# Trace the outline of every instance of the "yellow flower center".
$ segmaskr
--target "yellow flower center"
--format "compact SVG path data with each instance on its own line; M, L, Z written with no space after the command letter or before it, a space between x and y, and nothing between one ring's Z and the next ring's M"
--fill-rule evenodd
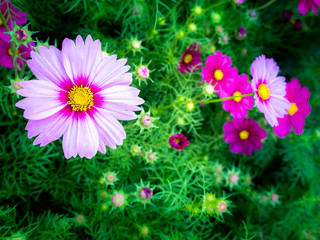
M184 62L185 64L189 64L192 60L192 55L190 54L186 54L184 57Z
M182 143L181 142L181 140L177 138L175 138L174 141L178 144Z
M10 56L14 56L13 55L11 48L8 49L8 53ZM15 53L17 55L19 52L17 49Z
M261 99L265 100L269 99L270 95L270 93L269 89L266 84L260 84L258 88L258 94Z
M288 110L287 110L289 115L291 115L291 116L295 114L298 110L298 108L296 104L295 103L291 103L290 109Z
M222 80L224 75L222 71L218 69L218 71L217 69L214 73L214 78L218 81Z
M68 93L68 99L69 99L68 103L72 108L72 110L77 111L85 111L93 106L93 94L89 88L90 87L83 87L82 85L80 86L74 86Z
M237 102L240 102L242 98L243 97L236 97L241 95L242 94L238 91L237 91L232 95L236 98L232 99Z
M242 130L239 134L240 139L245 140L249 137L249 132L245 130Z

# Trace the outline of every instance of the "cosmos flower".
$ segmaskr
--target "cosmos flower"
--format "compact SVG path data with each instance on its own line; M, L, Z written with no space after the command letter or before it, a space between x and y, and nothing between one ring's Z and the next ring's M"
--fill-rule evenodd
M122 145L126 135L123 127L118 120L130 120L138 118L133 111L142 110L136 106L141 104L145 101L138 97L139 90L129 86L132 81L132 74L127 72L131 66L125 65L127 59L119 59L114 55L102 59L101 44L99 40L93 41L89 35L84 42L81 36L77 36L75 44L70 38L63 41L61 51L54 47L39 46L39 54L35 52L31 53L32 60L28 60L28 65L34 74L39 80L33 80L21 82L23 88L17 92L26 98L18 102L16 106L25 110L24 115L29 121L26 127L29 138L37 136L33 144L43 146L63 136L62 147L66 158L75 157L79 154L80 157L92 158L99 151L106 154L106 145L114 150L117 145Z
M230 151L234 153L241 153L247 155L251 155L254 150L258 150L262 148L262 144L261 140L267 137L267 133L264 129L260 128L259 124L252 119L239 118L235 118L230 122L226 122L223 127L224 133L223 139L226 143L230 144Z
M264 114L267 121L272 127L278 126L278 122L277 118L282 118L288 113L287 111L290 107L290 102L285 98L286 92L286 86L285 77L278 76L279 68L276 63L273 59L266 59L264 55L255 58L257 59L252 63L251 68L251 73L253 77L252 82L252 86L254 93L255 105Z
M220 91L226 90L227 89L232 85L233 79L237 77L238 76L238 72L236 68L230 66L232 65L231 58L222 54L220 51L216 51L214 55L212 55L208 56L207 60L205 63L206 66L202 69L201 76L202 76L202 80L214 86L216 85L216 88ZM220 97L220 92L219 95Z
M277 136L281 138L287 136L290 132L292 126L296 134L303 134L303 128L305 124L305 119L311 111L311 107L308 102L310 95L309 90L306 88L301 86L297 78L291 80L291 82L287 84L286 93L286 99L288 99L291 105L287 115L282 118L278 118L279 125L276 127L274 127L274 131Z
M250 110L253 106L253 100L252 96L247 96L249 97L237 97L233 99L223 101L222 104L225 111L230 111L230 112L233 117L246 117L247 114L247 110ZM233 80L233 84L228 88L223 91L220 92L220 98L224 98L232 96L238 96L252 93L252 89L251 84L246 80L248 80L248 76L244 74L241 74L243 75L239 76Z
M298 11L303 15L307 14L311 8L314 14L317 15L318 15L318 12L317 7L319 7L320 9L320 0L299 0L298 5Z
M169 141L169 145L170 144L172 148L174 148L178 150L184 150L185 146L186 148L190 142L188 141L186 136L182 136L184 135L180 133L178 134L176 134L170 137Z
M182 74L186 74L192 72L194 72L202 67L201 55L200 48L201 50L201 45L195 42L191 44L187 50L182 54L181 59L177 68Z
M23 12L18 11L10 2L10 0L0 0L0 10L6 21L6 23L8 26L10 30L12 30L14 25L13 23L15 23L18 25L22 25L26 24L27 20L27 14ZM7 34L3 34L4 32L8 32L7 31L4 26L2 21L0 19L0 37L4 39L5 41L9 41L10 40L10 36Z
M11 43L0 38L0 65L7 68L13 68L14 66L13 55L11 47ZM30 58L30 53L35 45L35 43L33 42L28 44L28 47L21 45L16 51L17 56L18 54L17 60L18 68L22 68L22 65L26 64L26 59Z

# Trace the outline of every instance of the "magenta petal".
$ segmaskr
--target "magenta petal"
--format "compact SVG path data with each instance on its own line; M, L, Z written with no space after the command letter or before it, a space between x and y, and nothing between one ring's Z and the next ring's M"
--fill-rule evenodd
M289 135L291 129L291 125L289 117L289 115L285 115L284 118L278 118L278 122L279 124L278 126L273 128L275 133L279 138L283 138Z
M296 134L302 134L303 132L303 128L305 124L305 121L303 117L298 114L294 114L296 115L291 116L290 120L295 133Z
M310 6L308 4L308 0L299 0L298 5L298 11L303 15L307 14L310 8Z

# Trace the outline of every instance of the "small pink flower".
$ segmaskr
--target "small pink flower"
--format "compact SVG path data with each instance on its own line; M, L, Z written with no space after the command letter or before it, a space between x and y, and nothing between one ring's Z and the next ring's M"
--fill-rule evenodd
M229 178L230 182L233 184L237 184L239 179L239 178L238 174L231 174Z
M239 4L243 4L245 0L233 0L234 2L235 3L241 5Z
M222 200L218 202L217 207L217 211L221 213L224 213L227 209L227 203L224 201Z
M209 84L210 82L212 86L217 85L216 89L217 88L220 91L226 91L232 84L234 79L238 76L238 72L236 68L230 66L232 65L231 58L222 54L220 51L216 51L214 55L212 55L208 56L207 60L205 63L206 66L202 69L201 76L202 76L202 80L208 83ZM220 97L220 92L219 95Z
M299 0L298 5L298 11L303 15L307 14L311 8L314 14L317 15L318 15L318 12L317 7L320 8L320 0Z
M146 114L142 116L141 121L144 126L150 126L152 123L152 119L150 115L148 114Z
M250 110L253 106L253 100L252 96L249 96L245 97L237 97L233 99L223 101L222 104L225 111L230 111L231 115L234 117L246 117L247 113L247 110ZM229 88L227 88L223 91L220 92L220 98L224 98L232 96L238 96L252 93L252 88L250 82L246 81L248 80L248 76L244 74L240 76L235 78Z
M277 118L282 118L288 113L287 111L290 107L290 102L285 98L286 92L286 86L285 77L278 76L279 68L276 63L273 59L268 59L263 55L256 58L256 60L252 63L251 68L251 73L253 78L251 82L254 93L255 106L264 114L267 121L272 127L279 125Z
M286 91L286 99L288 99L291 105L287 115L282 118L278 118L279 125L276 127L274 127L274 131L277 136L281 138L287 136L290 132L292 126L296 134L302 134L305 123L305 118L309 115L311 111L311 107L308 103L310 95L309 90L305 87L301 87L299 80L296 78L291 80L291 82L287 84Z
M279 198L278 194L274 193L271 195L271 201L273 202L277 202Z
M234 153L241 153L247 155L251 155L254 150L258 150L262 148L262 144L261 140L267 137L267 133L264 129L260 128L258 123L251 119L235 118L230 122L226 122L223 127L224 135L223 139L226 143L230 144L230 151Z
M138 69L138 73L139 77L143 78L144 79L150 78L149 77L149 71L148 67L144 66L140 66Z
M124 203L124 196L121 194L115 194L112 198L112 204L116 207L121 207Z
M189 46L187 50L185 50L181 57L181 59L177 68L183 74L194 72L200 68L202 67L201 55L200 48L201 50L201 45L195 42Z
M6 41L0 38L0 65L7 68L12 68L14 67L13 54L11 48L11 42ZM19 55L19 57L17 57L17 60L18 68L20 68L24 65L25 65L27 61L26 61L30 56L31 51L33 51L32 47L36 45L32 42L28 44L28 47L22 45L17 49L15 54Z
M176 134L170 137L169 141L169 145L170 144L172 148L174 148L178 150L184 150L185 146L186 148L190 142L188 141L186 136L184 136L180 133L178 134Z

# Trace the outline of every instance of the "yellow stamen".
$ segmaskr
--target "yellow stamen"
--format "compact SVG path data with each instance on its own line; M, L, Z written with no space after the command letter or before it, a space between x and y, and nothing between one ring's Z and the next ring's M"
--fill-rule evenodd
M175 138L174 141L178 144L182 143L181 142L181 140L177 138Z
M80 86L74 86L68 93L68 99L69 99L68 103L72 108L72 110L77 111L85 111L93 106L93 94L89 88L90 87L83 87L82 85Z
M249 137L249 132L245 130L242 130L239 134L240 139L245 140Z
M190 54L186 54L184 57L184 62L185 64L189 64L192 60L192 55Z
M214 73L214 78L218 81L222 80L224 75L222 71L218 69L218 71L217 69Z
M288 110L287 110L289 115L291 115L291 116L295 114L298 110L297 105L295 103L291 103L290 109Z
M268 86L265 84L260 84L258 88L258 94L261 99L265 100L269 99L270 95L270 92Z
M234 98L234 101L239 102L241 101L242 97L238 97L236 96L240 96L242 94L238 91L237 91L232 95L236 97L236 98Z
M11 56L13 56L13 52L12 54L11 46L8 50L8 54ZM15 53L17 55L19 52L17 49Z

